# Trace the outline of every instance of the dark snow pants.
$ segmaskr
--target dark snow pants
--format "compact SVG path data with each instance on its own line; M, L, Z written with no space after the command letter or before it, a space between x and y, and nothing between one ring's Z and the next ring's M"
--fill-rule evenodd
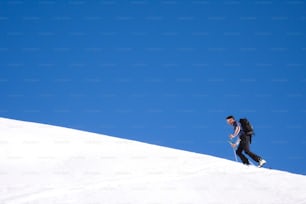
M240 158L243 164L247 164L248 165L250 164L249 161L246 156L242 153L243 151L253 159L254 161L259 162L261 159L261 157L257 155L252 152L251 153L250 146L250 136L242 135L240 138L241 140L236 151L236 153Z

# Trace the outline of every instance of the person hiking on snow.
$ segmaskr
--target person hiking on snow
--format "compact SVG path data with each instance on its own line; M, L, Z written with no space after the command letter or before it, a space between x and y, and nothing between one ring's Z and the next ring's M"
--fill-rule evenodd
M259 156L250 151L250 145L251 135L246 134L243 130L240 123L239 122L235 120L234 116L228 116L226 119L227 123L232 126L234 127L234 133L229 135L229 138L232 139L237 137L238 138L236 143L231 143L232 147L235 148L238 146L237 150L236 148L236 153L240 158L243 164L248 165L250 164L248 158L242 153L243 151L248 155L255 161L258 162L258 167L261 167L267 162Z

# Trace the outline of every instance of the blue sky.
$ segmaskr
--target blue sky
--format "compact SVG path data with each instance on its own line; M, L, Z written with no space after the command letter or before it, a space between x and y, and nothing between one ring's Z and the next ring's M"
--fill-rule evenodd
M248 117L255 127L256 133L252 145L253 151L264 157L268 162L267 167L284 170L296 173L306 174L306 64L306 3L302 1L173 1L169 0L145 1L101 1L42 1L0 1L0 8L0 113L1 117L45 123L100 133L232 159L234 155L227 142L231 129L225 122L224 118L231 113L237 117Z

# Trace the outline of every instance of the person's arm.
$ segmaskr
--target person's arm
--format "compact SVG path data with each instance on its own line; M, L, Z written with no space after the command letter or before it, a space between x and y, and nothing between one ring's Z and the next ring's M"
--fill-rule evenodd
M241 128L239 127L241 126L237 125L233 134L230 135L231 140L232 139L238 136L239 133Z
M238 136L241 129L240 125L238 124L237 123L233 134L230 135L231 140L232 139ZM239 145L241 140L240 139L239 137L234 144L233 142L232 144L231 144L233 148L235 148Z

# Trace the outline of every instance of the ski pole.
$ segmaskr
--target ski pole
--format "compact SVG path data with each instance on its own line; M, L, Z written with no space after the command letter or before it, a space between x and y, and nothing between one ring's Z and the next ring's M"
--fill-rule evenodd
M232 147L235 159L236 162L238 162L237 156L235 150L232 146L232 142L228 141L231 146Z

